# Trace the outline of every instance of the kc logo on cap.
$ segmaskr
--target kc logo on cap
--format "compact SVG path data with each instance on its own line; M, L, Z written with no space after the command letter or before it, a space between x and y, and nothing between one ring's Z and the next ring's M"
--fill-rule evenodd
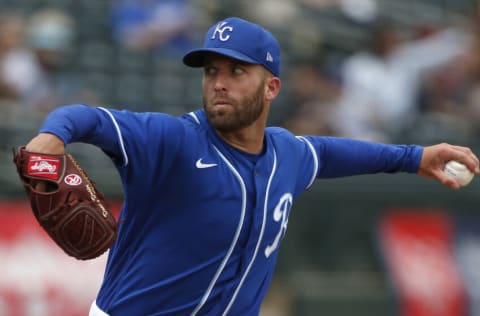
M233 27L231 26L225 26L228 22L223 21L223 22L218 23L217 26L216 26L212 36L211 39L215 39L218 33L219 39L221 41L227 41L230 37L230 35L224 35L224 32L228 31L227 32L229 33L233 31Z
M280 51L278 43L275 37L268 31L259 25L236 17L231 17L217 23L211 27L207 32L204 39L204 44L202 48L191 50L184 56L183 61L186 65L193 67L203 67L206 53L216 53L248 63L262 65L273 74L278 77L280 73Z

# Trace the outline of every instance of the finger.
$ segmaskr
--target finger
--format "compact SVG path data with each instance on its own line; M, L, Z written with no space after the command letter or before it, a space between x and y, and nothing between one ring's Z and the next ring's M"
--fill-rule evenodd
M480 174L480 169L478 157L477 159L476 156L466 155L468 156L458 158L457 160L467 166L468 169L472 172L478 174Z
M455 190L459 190L461 187L461 185L453 178L449 176L443 171L439 172L435 172L435 175L439 182L448 187Z
M477 174L480 174L480 170L479 161L478 157L474 154L470 148L461 146L452 146L452 150L453 148L454 150L452 153L452 160L455 160L462 163L466 165L469 170Z

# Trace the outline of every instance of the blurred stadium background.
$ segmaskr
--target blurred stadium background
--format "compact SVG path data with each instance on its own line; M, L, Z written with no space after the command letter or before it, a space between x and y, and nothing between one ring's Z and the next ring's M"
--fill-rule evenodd
M397 175L380 175L320 181L297 202L291 214L287 233L282 245L275 279L262 312L263 316L366 315L480 315L480 276L474 267L480 265L480 244L479 181L475 178L470 186L454 192L426 179L401 174ZM181 53L166 49L130 47L114 36L112 9L116 0L0 0L0 16L20 15L28 23L32 16L45 8L61 10L73 21L72 38L61 64L61 71L81 82L84 93L38 105L27 104L17 95L5 94L0 103L0 316L85 315L101 280L105 256L90 262L77 262L60 253L45 237L31 216L13 166L11 148L27 142L36 132L46 112L64 101L145 111L161 111L176 115L201 107L200 71L182 66ZM365 48L376 22L387 20L407 34L435 31L452 25L466 27L476 37L477 5L473 0L299 0L193 1L164 1L188 6L188 12L177 10L171 20L188 18L187 36L191 44L199 44L206 29L219 18L233 15L255 20L269 27L278 38L283 50L283 92L273 108L271 123L307 133L335 134L324 117L318 116L318 129L307 129L313 123L303 118L296 100L302 100L296 76L300 65L317 71L312 89L335 98L342 90L341 66L349 56ZM457 94L474 91L479 86L475 75L455 82L458 64L451 63L421 81L434 101L410 121L405 121L400 132L385 135L390 142L427 144L440 141L454 142L471 147L480 155L476 112L461 116L461 105L447 111L433 111L434 106L456 100ZM69 148L116 207L123 196L113 165L97 149L87 145L73 144ZM313 103L320 114L330 101L319 96ZM478 95L470 101L473 108L480 106L480 99ZM33 50L34 45L27 35L24 47Z

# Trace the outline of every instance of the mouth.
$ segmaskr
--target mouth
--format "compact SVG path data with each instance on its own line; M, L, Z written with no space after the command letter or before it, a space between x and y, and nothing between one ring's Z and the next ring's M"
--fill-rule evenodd
M222 99L218 100L215 100L212 104L215 106L220 106L231 105L231 103L227 100Z
M230 110L233 106L231 102L227 100L223 99L221 100L215 100L215 101L211 103L211 108L215 110L216 111L230 111Z

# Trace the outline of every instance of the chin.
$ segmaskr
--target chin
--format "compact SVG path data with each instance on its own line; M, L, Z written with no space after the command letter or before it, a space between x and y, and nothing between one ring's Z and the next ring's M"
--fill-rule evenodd
M232 121L228 116L224 115L217 115L213 114L215 115L207 115L208 120L213 127L217 130L224 132L230 132L238 129L236 122L232 122Z

